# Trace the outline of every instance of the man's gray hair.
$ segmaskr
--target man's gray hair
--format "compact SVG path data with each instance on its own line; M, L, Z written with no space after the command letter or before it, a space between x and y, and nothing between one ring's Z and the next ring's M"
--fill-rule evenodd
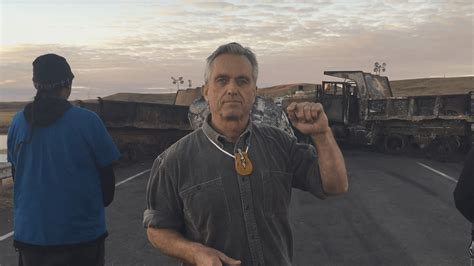
M258 63L256 57L256 55L252 52L250 48L241 46L241 44L234 42L223 45L219 46L206 60L206 67L204 75L205 83L207 83L211 73L214 61L219 55L226 54L241 55L246 57L250 61L252 68L252 76L256 83L258 76Z

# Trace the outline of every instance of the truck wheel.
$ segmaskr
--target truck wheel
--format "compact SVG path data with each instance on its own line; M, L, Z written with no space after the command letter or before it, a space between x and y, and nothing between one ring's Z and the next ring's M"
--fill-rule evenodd
M404 135L394 134L390 134L392 135L387 135L383 140L383 148L386 153L393 154L400 154L404 153L408 145L408 143L407 139Z

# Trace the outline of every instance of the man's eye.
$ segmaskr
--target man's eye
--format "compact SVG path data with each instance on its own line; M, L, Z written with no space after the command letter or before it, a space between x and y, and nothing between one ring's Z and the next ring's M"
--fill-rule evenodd
M247 85L249 83L247 79L238 79L237 82L238 85L241 86Z
M217 81L219 84L225 84L227 81L227 79L225 78L218 78Z

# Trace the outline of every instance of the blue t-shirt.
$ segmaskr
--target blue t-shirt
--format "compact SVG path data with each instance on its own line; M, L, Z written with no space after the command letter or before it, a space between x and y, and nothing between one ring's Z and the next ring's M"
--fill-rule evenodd
M100 176L97 167L104 167L119 159L120 154L99 117L95 113L79 107L72 107L60 118L52 124L46 127L35 127L31 142L18 145L26 140L29 126L22 111L15 115L8 133L8 160L15 167L14 192L14 239L27 244L49 246L75 244L94 240L106 233L105 214L103 203Z

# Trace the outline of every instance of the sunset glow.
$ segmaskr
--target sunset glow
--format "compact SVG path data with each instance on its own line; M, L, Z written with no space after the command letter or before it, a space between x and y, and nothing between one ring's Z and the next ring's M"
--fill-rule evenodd
M261 4L256 1L203 2L199 1L144 1L110 0L88 1L84 0L66 1L17 1L0 0L1 17L0 62L0 101L29 100L34 94L31 79L31 62L39 55L52 52L67 57L75 75L73 98L95 97L121 92L169 92L177 89L170 77L183 76L185 80L192 80L193 86L201 86L205 58L220 44L236 41L252 48L257 54L260 64L259 87L298 82L320 83L324 79L323 70L357 70L372 71L374 61L387 62L387 75L391 80L435 76L462 76L474 74L473 53L473 2L469 0L453 1L340 1L324 0L301 3L284 2Z

